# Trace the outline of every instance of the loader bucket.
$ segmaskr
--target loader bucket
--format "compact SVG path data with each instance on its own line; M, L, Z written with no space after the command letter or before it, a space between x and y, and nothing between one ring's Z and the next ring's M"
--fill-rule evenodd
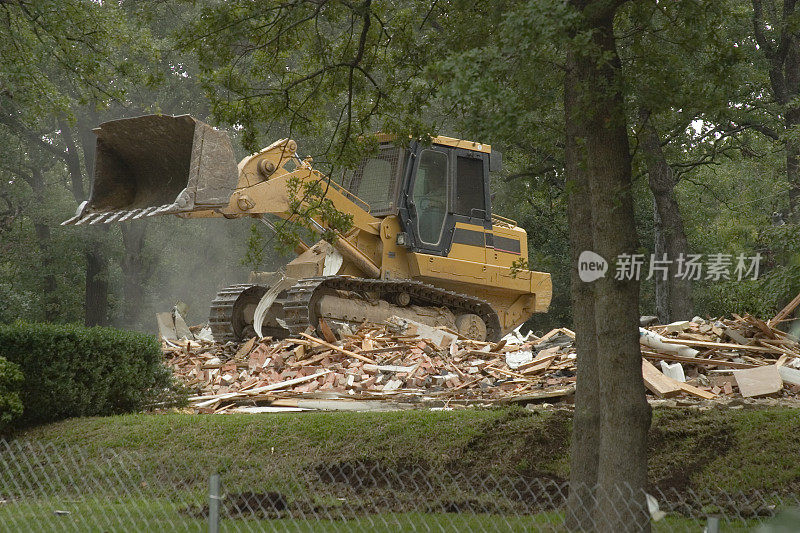
M62 224L104 223L164 214L175 214L226 206L238 180L238 170L232 147L227 134L189 116L146 115L138 117L105 122L94 130L97 136L94 177L90 198L80 207L76 216Z

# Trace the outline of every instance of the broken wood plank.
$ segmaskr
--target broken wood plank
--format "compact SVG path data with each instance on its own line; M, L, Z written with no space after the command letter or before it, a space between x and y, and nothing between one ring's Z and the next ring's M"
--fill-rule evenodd
M362 355L373 355L386 353L403 350L405 350L408 348L405 346L389 346L391 347L375 348L368 350L363 350L359 352Z
M800 304L800 294L799 294L792 300L771 319L766 323L770 326L773 326L783 320L793 312Z
M313 380L321 376L331 373L331 370L324 370L311 375L287 380L272 384L252 389L241 394L242 396L246 396L279 389Z
M253 349L257 341L257 337L253 337L241 345L234 356L234 359L238 359L243 357L249 354Z
M561 332L560 328L556 328L551 330L540 338L537 340L536 345L542 344L546 342L553 337L557 335Z
M533 374L545 371L550 367L558 356L558 354L554 354L552 355L535 359L529 363L519 366L516 371L527 376Z
M780 350L761 346L749 345L742 345L730 343L723 343L707 341L703 341L684 339L674 339L664 337L661 341L670 344L681 344L691 346L697 346L720 349L745 350L769 353L780 353Z
M336 337L331 329L323 318L319 318L319 328L323 336L327 342L333 343L337 341Z
M707 359L692 357L688 357L642 350L643 357L653 360L663 360L702 365L719 366L740 369L756 368L764 365L759 365L747 363L742 363L717 359Z
M566 335L574 340L575 340L576 336L575 332L569 329L564 327L565 328L559 328L559 331Z
M412 366L386 365L365 364L363 367L363 371L367 373L385 372L389 372L406 373L410 372L415 368Z
M517 403L565 397L574 394L575 390L575 385L570 386L562 389L538 392L508 397L500 400L502 402Z
M713 399L717 397L717 395L694 386L684 382L680 382L676 380L676 381L684 392L703 399Z
M645 385L648 389L659 397L664 398L668 398L679 394L682 390L680 383L666 376L646 359L642 359L642 374Z
M776 337L774 330L763 321L759 319L748 314L745 314L744 320L756 326L763 333L770 339L775 339Z
M305 333L301 332L300 335L312 342L321 345L350 357L352 357L367 363L373 364L377 364L376 361L367 357L334 345Z

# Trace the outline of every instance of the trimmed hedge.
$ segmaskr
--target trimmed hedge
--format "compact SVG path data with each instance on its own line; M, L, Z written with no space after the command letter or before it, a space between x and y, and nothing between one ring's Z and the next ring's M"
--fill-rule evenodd
M22 424L37 424L77 416L108 415L135 411L161 398L165 390L172 385L171 373L163 364L160 346L153 336L135 332L99 327L90 328L74 325L35 324L19 322L9 325L0 325L0 356L20 366L24 377L20 395L24 406L24 412L20 420Z
M20 390L24 380L23 375L18 365L0 357L0 433L6 429L12 421L19 417L23 411L23 406L20 396Z

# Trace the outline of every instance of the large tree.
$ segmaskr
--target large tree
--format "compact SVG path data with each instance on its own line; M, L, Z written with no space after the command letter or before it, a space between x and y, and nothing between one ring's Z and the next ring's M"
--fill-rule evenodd
M574 181L575 199L570 201L571 234L586 232L592 235L573 240L573 258L585 244L612 263L611 272L594 283L593 291L578 288L573 298L575 306L593 307L594 314L581 317L584 322L594 321L594 331L586 324L581 324L581 335L593 335L596 345L586 338L579 346L577 366L587 366L596 371L595 391L586 391L576 398L576 407L581 413L574 427L575 434L595 434L596 444L576 441L571 465L585 467L573 471L575 485L594 485L591 475L597 476L593 501L597 503L591 518L576 516L582 529L591 524L599 531L641 531L650 528L644 494L647 478L647 433L650 423L650 412L641 375L641 356L638 338L638 279L616 279L613 269L616 258L636 252L637 246L633 208L631 168L621 66L615 43L614 17L622 2L577 0L571 3L580 14L573 37L568 44L564 105L567 128L567 158L569 162L567 180ZM572 512L580 503L573 501L571 507Z
M142 74L142 67L153 55L146 32L124 14L117 4L71 0L65 1L38 0L30 2L1 2L0 8L0 126L20 140L30 169L25 178L43 200L58 195L41 180L41 162L36 158L45 157L57 161L66 177L66 184L76 204L86 199L90 186L94 122L79 120L114 101L122 101L132 79ZM108 320L109 294L109 258L104 242L105 229L90 228L84 232L85 287L84 316L87 325L105 324ZM45 256L48 236L41 226L37 232Z
M766 124L755 124L760 130L775 140L783 143L786 160L786 177L788 184L789 218L797 222L800 211L800 130L800 63L800 32L797 27L800 16L796 0L752 0L753 14L752 19L754 39L767 64L769 82L768 87L773 99L773 115L780 118L780 129L771 128Z

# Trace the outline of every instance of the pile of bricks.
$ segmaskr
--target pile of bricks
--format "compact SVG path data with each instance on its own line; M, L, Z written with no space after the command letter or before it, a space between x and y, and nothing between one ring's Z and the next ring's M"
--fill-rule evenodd
M575 373L572 332L566 329L554 330L547 335L521 344L483 342L460 338L454 333L413 323L398 327L365 324L356 332L339 339L323 326L324 339L307 334L285 340L251 339L238 347L232 344L222 345L206 341L163 341L167 362L174 372L195 394L190 400L192 407L202 412L216 412L243 405L267 405L275 399L295 396L358 399L387 399L415 401L426 398L448 398L492 401L534 392L555 389L570 393ZM516 365L513 358L520 356L527 361Z

